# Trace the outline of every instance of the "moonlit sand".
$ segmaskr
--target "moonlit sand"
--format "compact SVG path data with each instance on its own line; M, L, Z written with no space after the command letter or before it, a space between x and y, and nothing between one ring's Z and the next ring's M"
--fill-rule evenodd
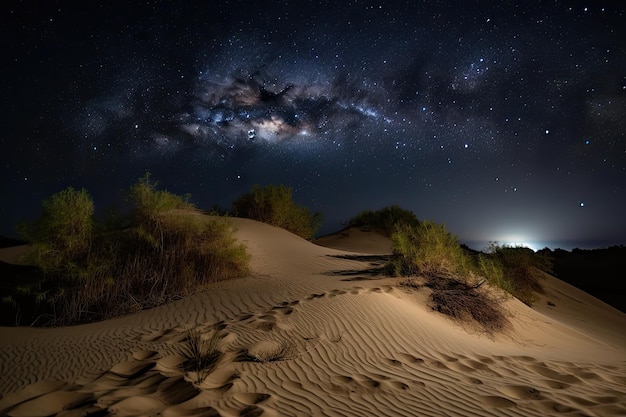
M389 254L391 242L377 235L352 229L313 244L281 229L250 220L234 219L239 239L246 244L251 255L252 274L248 278L218 283L205 292L161 307L112 320L67 328L2 328L0 342L0 414L11 416L72 416L113 414L119 416L469 416L536 416L557 415L626 416L626 315L552 276L542 282L547 290L532 309L513 298L504 302L510 325L504 332L492 335L432 311L427 302L427 288L410 292L396 285L394 279L356 272L374 268L375 257L340 257L336 255ZM191 328L203 333L220 332L219 349L225 353L203 382L196 384L180 370L182 359L179 347ZM3 260L14 258L15 253L2 249Z

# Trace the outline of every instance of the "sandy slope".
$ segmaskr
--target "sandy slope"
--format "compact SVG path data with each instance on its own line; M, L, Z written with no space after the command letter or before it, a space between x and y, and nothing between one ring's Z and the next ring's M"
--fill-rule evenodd
M381 260L314 245L280 229L249 220L237 219L238 234L252 253L252 277L218 284L209 291L166 306L119 319L77 327L56 329L0 328L0 414L15 416L100 414L104 408L116 415L211 416L448 416L452 415L501 416L587 415L592 416L626 415L626 335L626 315L555 279L547 279L548 293L535 311L512 299L504 304L510 314L511 328L504 334L492 336L459 325L429 309L425 290L409 293L395 286L391 278L379 279L364 271L373 268ZM177 349L191 326L207 334L220 331L219 349L226 353L201 385L196 387L180 370L181 357ZM364 253L374 253L368 237L363 235L353 243ZM341 239L341 249L350 249L349 239Z

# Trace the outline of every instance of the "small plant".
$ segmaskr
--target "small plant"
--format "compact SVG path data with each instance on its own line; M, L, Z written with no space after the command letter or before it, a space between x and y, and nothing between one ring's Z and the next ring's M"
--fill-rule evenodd
M214 330L208 338L196 328L192 328L187 331L187 336L183 344L179 349L180 353L184 356L185 360L182 364L183 371L195 375L194 382L200 385L215 368L223 353L218 349L218 345L220 338L220 333Z

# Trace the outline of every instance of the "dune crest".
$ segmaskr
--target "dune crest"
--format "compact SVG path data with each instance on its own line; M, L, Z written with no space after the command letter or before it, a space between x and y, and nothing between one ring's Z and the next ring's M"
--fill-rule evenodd
M556 281L549 281L547 297L555 306L531 309L514 299L505 303L512 327L503 333L490 336L430 310L424 291L409 292L396 286L394 280L371 273L380 265L372 240L352 246L342 238L341 250L315 245L278 228L245 219L235 219L238 237L247 245L252 257L252 274L249 278L217 283L206 292L161 307L101 323L56 329L3 328L0 343L0 414L12 416L87 415L107 412L122 416L148 415L179 416L326 416L487 415L531 416L560 415L616 416L626 414L626 337L616 329L626 328L625 315ZM214 368L198 382L198 374L183 370L181 349L191 328L208 337L217 331L220 356ZM378 254L388 254L388 248L380 245Z

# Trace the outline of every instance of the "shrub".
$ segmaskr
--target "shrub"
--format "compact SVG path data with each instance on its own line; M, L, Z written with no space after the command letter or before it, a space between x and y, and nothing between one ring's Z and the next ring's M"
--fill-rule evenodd
M311 240L315 237L315 234L321 225L322 219L321 213L312 213L305 207L296 205L292 198L292 189L283 185L268 185L263 187L257 186L253 187L251 192L242 196L233 202L233 207L235 215L249 218L257 220L283 228L306 239Z
M386 236L391 237L396 230L397 227L405 225L412 226L417 226L419 221L413 212L403 209L396 205L388 206L376 211L367 210L358 214L348 221L348 226L364 227L377 232Z
M429 221L423 221L415 225L403 225L398 227L392 238L392 248L395 256L392 262L393 268L397 275L413 275L420 274L430 276L459 277L469 277L471 273L471 259L460 246L455 236L446 231L445 226Z
M414 276L421 275L425 277L425 286L431 288L430 298L433 310L463 321L473 320L479 324L488 332L498 331L504 328L507 321L496 300L485 290L481 288L484 281L477 281L477 269L472 259L459 244L455 236L446 231L445 226L428 221L423 221L416 225L401 225L392 236L394 256L390 264L397 275L412 277L399 282L401 286L411 289L419 289L422 285ZM492 264L487 260L483 260L483 269L488 269L493 279L499 273L498 264Z
M132 214L127 221L111 222L108 227L102 226L94 234L92 224L93 205L85 191L66 190L44 201L42 217L31 226L23 228L34 246L26 260L41 269L44 279L27 288L17 288L18 292L34 295L38 301L49 303L54 315L53 324L69 324L83 321L110 317L162 304L203 289L207 283L242 276L248 272L248 256L244 246L236 242L233 225L227 219L203 215L185 198L155 188L157 184L147 175L130 188L129 199L133 206Z
M146 173L138 182L130 187L128 194L128 198L133 206L134 210L133 214L137 223L148 220L152 216L165 212L177 209L195 209L194 205L189 202L190 194L183 197L161 190L157 190L158 182L152 181L150 173Z
M503 287L506 290L526 304L530 306L537 300L537 293L543 293L544 291L540 281L541 271L548 273L551 272L552 264L551 259L543 253L536 253L532 249L524 247L500 246L496 242L492 242L488 247L489 254L487 256L493 264L500 264L507 282L507 288Z
M445 280L429 278L426 285L432 289L431 299L433 304L433 309L439 312L463 321L473 320L478 323L489 332L500 331L504 329L508 321L499 307L498 303L480 290L480 284L470 286L466 283L453 280Z
M37 302L47 302L53 304L62 304L71 289L84 285L92 269L90 265L92 242L94 204L86 189L77 190L69 187L43 201L41 217L35 223L19 225L20 231L24 238L32 243L32 247L25 257L24 262L38 267L43 274L35 281L23 282L17 286L17 293L28 296L33 296Z
M60 268L69 266L66 261L79 260L87 256L91 246L94 206L93 201L85 189L79 191L69 187L53 195L42 202L42 216L32 225L20 225L20 231L25 239L36 244L36 251L30 254L37 258L38 265L46 272L56 271Z
M484 254L479 254L478 259L479 273L486 278L489 283L500 288L509 294L513 292L513 282L510 277L506 274L501 261L495 257Z

